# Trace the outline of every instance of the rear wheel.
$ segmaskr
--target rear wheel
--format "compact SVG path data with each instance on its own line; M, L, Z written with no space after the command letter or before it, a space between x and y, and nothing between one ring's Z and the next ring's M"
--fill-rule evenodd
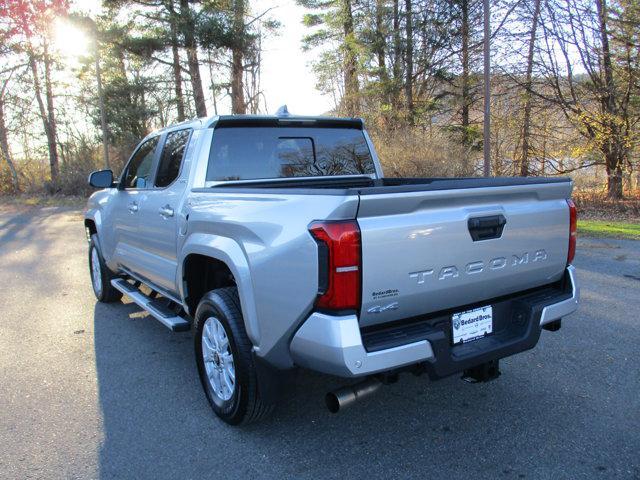
M246 333L236 287L229 287L214 290L204 295L197 308L195 318L195 355L201 382L209 403L217 416L227 423L234 425L242 423L250 423L261 419L273 410L274 405L264 401L258 389L257 373L252 354L252 345Z
M121 299L122 293L116 289L111 284L111 280L116 277L108 268L104 262L97 237L97 235L93 234L90 241L89 248L89 265L93 290L96 297L100 302L110 303Z

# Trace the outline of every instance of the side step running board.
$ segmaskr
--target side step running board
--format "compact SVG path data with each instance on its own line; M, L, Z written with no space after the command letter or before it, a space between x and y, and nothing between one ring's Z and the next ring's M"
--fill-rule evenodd
M155 299L151 298L143 293L133 285L121 278L111 280L112 286L130 298L135 303L171 330L175 332L190 330L190 322L166 308Z

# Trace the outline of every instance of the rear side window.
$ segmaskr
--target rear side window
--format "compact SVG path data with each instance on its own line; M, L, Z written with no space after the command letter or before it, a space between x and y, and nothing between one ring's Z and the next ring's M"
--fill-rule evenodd
M160 138L156 136L143 143L134 154L127 167L124 179L124 188L148 188L150 180L153 161L156 147Z
M270 127L223 127L214 131L207 172L207 181L218 181L302 177L369 174L375 174L375 167L363 132L357 129L337 128Z
M182 130L178 131L170 132L167 136L164 144L155 185L158 187L165 187L171 184L179 175L181 165L184 155L191 130Z

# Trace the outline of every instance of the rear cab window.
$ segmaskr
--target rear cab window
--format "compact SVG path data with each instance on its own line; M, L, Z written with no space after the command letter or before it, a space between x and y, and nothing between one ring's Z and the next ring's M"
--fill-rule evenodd
M226 126L216 128L213 134L212 147L210 151L206 180L216 182L225 181L327 176L360 175L371 175L376 173L373 159L362 130L353 128L274 127L270 126Z
M164 144L161 156L157 176L156 174L155 186L159 188L163 188L168 186L174 182L178 177L188 141L191 133L191 129L185 129L168 133Z

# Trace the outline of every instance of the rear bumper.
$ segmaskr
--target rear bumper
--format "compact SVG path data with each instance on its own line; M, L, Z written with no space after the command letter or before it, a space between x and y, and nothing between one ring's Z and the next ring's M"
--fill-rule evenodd
M580 289L576 277L575 268L571 265L567 267L566 274L566 290L571 293L570 297L562 301L548 305L544 307L541 314L540 323L541 326L562 318L574 312L578 307L580 295Z
M358 377L392 370L414 364L424 364L432 378L441 378L489 361L509 356L534 347L538 341L542 326L570 314L578 308L579 290L573 266L568 266L562 283L490 302L494 310L494 334L467 344L451 345L450 311L414 318L392 326L371 331L361 331L357 315L333 316L315 312L307 319L294 336L290 345L291 356L296 364L314 370L343 377ZM467 310L468 305L455 310Z
M425 339L375 352L367 352L363 343L357 316L353 315L336 317L314 312L305 322L295 335L290 345L292 358L297 365L318 371L343 377L354 377L367 375L433 359L434 355L429 342Z

